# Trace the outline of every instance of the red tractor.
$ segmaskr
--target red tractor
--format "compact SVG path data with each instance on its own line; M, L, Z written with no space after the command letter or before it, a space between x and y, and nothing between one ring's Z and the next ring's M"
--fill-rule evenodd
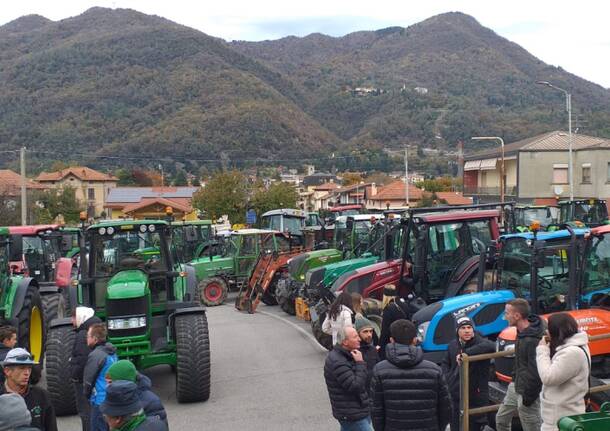
M46 225L12 226L8 227L11 240L21 242L23 252L20 260L15 260L10 262L11 273L29 277L37 281L42 302L44 316L47 323L56 318L60 318L70 314L70 300L68 294L72 273L73 263L72 259L62 257L66 251L72 248L72 239L70 234L63 233L60 229L60 225L52 224Z

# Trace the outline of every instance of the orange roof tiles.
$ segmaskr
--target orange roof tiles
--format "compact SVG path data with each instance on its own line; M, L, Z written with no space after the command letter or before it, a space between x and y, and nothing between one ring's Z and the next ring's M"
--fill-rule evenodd
M397 200L405 200L405 183L401 180L397 180L385 186L379 188L377 193L368 199L375 200L382 200L386 201ZM423 191L412 184L409 184L409 200L421 200L423 196Z
M116 177L95 170L87 167L79 166L71 167L54 172L43 172L37 177L37 181L59 181L69 175L72 175L84 181L119 181Z
M20 193L21 181L21 175L11 170L8 169L4 170L0 170L0 193L3 193L12 196L18 195ZM26 189L44 189L44 186L36 182L26 178Z
M446 201L448 205L468 205L473 203L472 198L465 197L459 192L436 192L437 199Z

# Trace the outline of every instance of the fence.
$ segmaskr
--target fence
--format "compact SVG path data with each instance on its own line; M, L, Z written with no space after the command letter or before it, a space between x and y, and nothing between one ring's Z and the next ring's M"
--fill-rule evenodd
M507 351L485 354L469 356L466 354L462 354L462 362L460 368L460 418L461 430L465 431L469 430L470 416L490 413L499 410L500 404L491 405L482 407L472 408L469 407L469 363L478 361L494 359L509 356L515 354L514 350L507 350ZM591 387L589 393L595 393L610 390L610 384ZM607 339L610 339L610 334L601 334L603 335L589 336L589 342Z

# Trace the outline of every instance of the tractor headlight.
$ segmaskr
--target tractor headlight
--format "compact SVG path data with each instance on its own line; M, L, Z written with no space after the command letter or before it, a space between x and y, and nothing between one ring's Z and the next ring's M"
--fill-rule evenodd
M106 232L106 228L104 227L100 227L102 228L99 228L98 232L100 235L104 235Z
M111 226L107 228L106 231L107 234L110 235L114 234L115 230L114 227Z
M513 353L515 349L515 345L514 341L507 340L501 339L503 338L498 338L496 341L496 350L497 352L508 351L513 351ZM510 355L507 357L512 357L515 355Z
M134 329L144 327L146 326L146 316L136 316L138 317L122 318L117 318L109 319L107 323L109 330L115 330Z
M142 233L146 232L147 228L147 226L143 224L144 225L140 225L139 229L141 233Z
M417 329L417 339L419 343L423 343L425 339L430 322L428 321L420 324Z
M148 230L152 233L153 232L155 232L156 228L156 226L152 224L148 226Z

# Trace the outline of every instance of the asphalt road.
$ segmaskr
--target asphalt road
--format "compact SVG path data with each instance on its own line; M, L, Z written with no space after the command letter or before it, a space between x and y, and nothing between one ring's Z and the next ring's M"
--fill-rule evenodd
M336 430L340 426L332 417L323 375L323 365L326 353L311 336L309 325L283 313L279 307L269 307L261 304L255 314L240 313L234 309L230 297L226 305L207 309L211 340L212 370L211 397L206 403L178 404L176 400L174 378L168 366L159 366L145 371L153 382L153 389L161 398L168 412L171 430L203 429L207 431L258 430ZM59 429L63 431L80 431L80 422L77 416L58 418Z

